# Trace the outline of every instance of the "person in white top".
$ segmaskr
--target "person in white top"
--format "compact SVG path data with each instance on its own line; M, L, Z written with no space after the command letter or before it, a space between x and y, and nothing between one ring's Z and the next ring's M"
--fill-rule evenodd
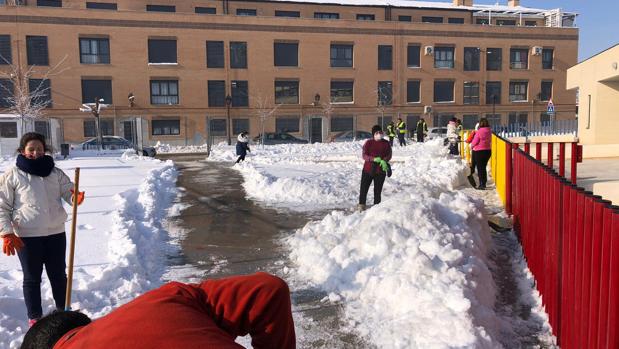
M30 325L42 316L41 295L40 287L42 272L44 265L51 285L53 296L57 309L64 309L65 304L66 274L65 252L66 248L65 223L67 215L62 205L63 199L71 205L72 199L73 184L66 174L55 166L53 158L45 153L48 149L43 135L32 132L22 135L15 166L10 168L0 176L0 235L3 241L3 251L8 257L17 253L23 272L23 293ZM80 192L78 196L78 205L83 201L84 193Z

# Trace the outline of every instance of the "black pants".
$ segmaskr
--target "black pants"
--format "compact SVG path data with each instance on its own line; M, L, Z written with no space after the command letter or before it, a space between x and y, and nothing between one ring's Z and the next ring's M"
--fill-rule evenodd
M486 187L487 179L487 173L486 168L489 160L491 156L491 150L481 150L479 151L473 151L473 156L474 160L473 161L476 165L478 173L479 180L480 182L479 187Z
M44 265L50 282L55 303L57 309L64 309L65 305L65 294L67 281L66 272L65 254L66 250L66 236L64 232L56 235L37 237L27 237L21 238L25 246L17 252L22 268L24 276L23 283L23 293L29 319L37 319L42 316L41 293L40 285L43 268Z
M382 189L386 176L385 174L381 174L371 175L362 170L361 182L360 187L359 204L365 205L367 198L367 194L372 181L374 182L374 205L381 203L381 195Z
M387 137L389 138L389 142L390 146L393 146L393 143L394 137L392 136Z
M417 135L417 142L424 142L424 133L422 132L418 132Z
M405 146L406 144L405 138L405 134L403 133L398 133L398 138L400 147L401 146Z
M459 146L457 142L451 142L450 140L449 145L449 150L451 155L459 155Z
M476 166L476 157L474 153L476 152L472 151L471 152L471 160L470 169L470 173L471 177L475 172Z
M236 161L236 163L239 163L240 161L244 161L246 156L246 154L242 154L241 156L240 154Z

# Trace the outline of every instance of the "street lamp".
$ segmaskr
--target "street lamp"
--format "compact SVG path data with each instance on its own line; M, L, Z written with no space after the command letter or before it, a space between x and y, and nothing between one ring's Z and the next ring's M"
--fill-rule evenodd
M231 145L231 136L232 128L230 116L230 108L232 100L231 96L227 95L225 98L225 103L227 114L228 131L227 134L227 141L228 145Z

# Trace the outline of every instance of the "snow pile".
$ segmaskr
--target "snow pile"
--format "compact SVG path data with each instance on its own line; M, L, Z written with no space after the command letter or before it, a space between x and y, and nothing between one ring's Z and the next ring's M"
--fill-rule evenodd
M158 141L154 146L158 154L159 153L205 153L209 150L207 144L199 145L176 146L162 143Z
M353 320L359 333L381 348L490 348L501 347L496 340L496 315L493 310L495 287L485 261L489 243L482 203L474 201L462 193L441 193L439 189L399 194L362 213L347 214L335 211L321 221L310 223L287 240L291 250L291 258L298 267L298 275L330 293L329 299L333 302L343 298L346 317Z
M358 199L360 177L363 164L361 157L362 142L342 143L299 145L284 145L255 147L254 154L241 164L235 165L244 177L244 189L249 197L273 206L302 211L354 206ZM404 147L394 147L392 163L393 176L386 180L383 191L383 197L387 197L406 188L410 191L415 192L442 188L446 190L452 189L465 182L464 173L466 166L461 160L449 156L440 139L422 144L414 144ZM209 161L228 161L236 158L231 148L222 146L214 149ZM372 203L373 195L371 189L368 198L368 203Z

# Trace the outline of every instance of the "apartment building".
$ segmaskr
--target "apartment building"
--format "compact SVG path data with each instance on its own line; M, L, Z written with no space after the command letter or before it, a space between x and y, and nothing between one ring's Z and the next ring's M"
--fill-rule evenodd
M82 104L101 99L106 106L100 115L102 133L135 139L137 133L147 143L202 144L208 139L218 141L247 129L254 136L263 131L285 131L312 141L327 141L333 133L350 130L368 130L374 124L402 118L412 128L421 116L432 126L442 125L453 116L463 119L465 127L473 127L480 117L488 117L493 124L548 122L551 116L545 113L548 100L553 99L558 119L575 118L575 92L566 90L566 70L577 63L578 29L573 26L576 14L553 10L524 8L515 0L503 5L478 5L469 0L447 2L363 0L236 1L102 0L96 2L72 0L0 0L0 71L8 72L16 66L33 72L23 84L46 87L46 118L35 125L42 132L57 127L63 142L78 142L95 136L95 119L91 113L80 111ZM7 107L6 97L13 91L15 81L0 78L0 108ZM10 137L15 133L9 122L1 121L0 137Z

